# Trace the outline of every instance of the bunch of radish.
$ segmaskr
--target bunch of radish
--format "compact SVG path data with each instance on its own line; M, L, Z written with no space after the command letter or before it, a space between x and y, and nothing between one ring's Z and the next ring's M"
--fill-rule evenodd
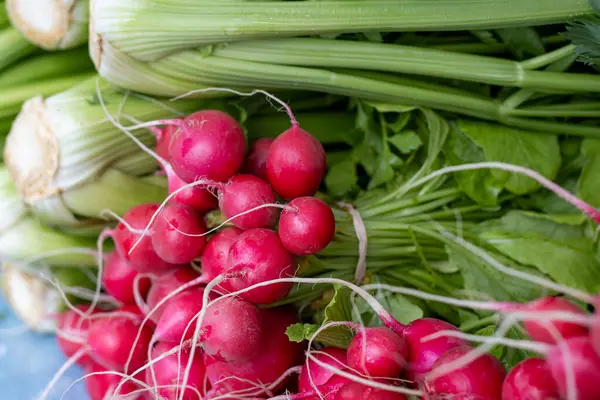
M268 389L253 386L251 382L274 383L289 368L300 363L301 346L289 341L285 333L286 328L297 321L296 311L288 307L260 308L286 297L293 283L279 283L244 292L238 296L219 299L221 295L275 279L295 276L297 265L296 257L318 253L331 242L335 233L335 222L332 210L325 202L313 196L317 191L326 172L325 153L321 143L295 123L275 139L261 139L252 145L248 155L244 131L235 119L221 111L203 110L182 118L164 121L164 129L154 129L158 140L155 154L168 178L170 196L164 204L143 204L132 208L108 234L114 239L116 249L100 267L104 291L123 305L115 310L103 311L96 308L70 310L61 317L58 340L66 355L76 358L89 374L85 380L92 400L103 399L108 395L139 392L139 398L194 399L201 395L215 396L246 389L258 396L277 391L286 381ZM218 208L230 224L215 232L208 232L205 215ZM204 315L196 333L195 321L204 306ZM205 291L205 285L213 282L214 290Z

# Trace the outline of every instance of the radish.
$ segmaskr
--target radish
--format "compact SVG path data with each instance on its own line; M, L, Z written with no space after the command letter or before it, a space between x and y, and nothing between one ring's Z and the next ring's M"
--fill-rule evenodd
M133 381L128 381L124 383L118 393L114 393L114 391L119 383L122 379L122 376L118 374L110 373L111 371L96 363L92 363L85 371L85 375L94 374L85 377L85 386L88 394L91 400L104 400L112 397L112 394L124 396L130 394L140 388ZM136 397L127 397L133 400L142 400L142 394ZM136 380L140 378L135 375Z
M282 244L277 233L268 229L258 228L249 230L240 235L238 240L234 243L229 252L228 261L228 273L233 273L232 277L222 283L223 288L233 291L237 291L259 283L285 277L293 277L296 269L295 260ZM276 283L271 285L260 287L239 295L242 299L259 304L270 304L285 297L292 287L293 283Z
M150 289L147 296L147 305L150 310L154 310L159 302L181 286L194 280L198 279L199 275L196 271L189 267L181 267L164 274L156 279L153 279ZM150 319L156 323L159 322L166 307L170 301L177 297L177 295L171 298L157 309L150 314Z
M206 240L205 236L198 236L206 232L206 225L201 215L191 208L182 204L172 203L165 206L154 223L152 230L152 244L159 257L172 264L185 264L189 263L200 256L205 244Z
M152 240L149 235L144 237L130 253L131 249L140 237L141 233L130 231L126 224L132 228L141 231L145 229L152 216L159 207L159 204L151 203L147 204L142 204L132 208L124 215L123 219L114 230L112 235L119 253L132 267L139 272L146 273L151 272L155 273L164 271L175 267L175 265L168 262L159 257L152 245Z
M90 324L92 320L89 317L82 320L82 316L74 310L70 309L58 315L57 322L57 334L56 338L58 346L66 357L70 358L82 349L87 343ZM93 360L87 355L85 355L78 360L78 364L84 366L91 364ZM81 312L86 312L90 308L86 305L78 305L74 307ZM91 315L95 315L98 311L94 311Z
M404 339L386 327L377 327L375 328L361 328L351 341L347 350L347 358L349 367L367 376L389 378L399 378L402 371L407 363L408 355L408 347Z
M358 400L356 399L365 400L407 400L406 396L400 393L385 390L371 387L355 382L351 382L341 387L334 398L334 400Z
M274 227L277 221L279 210L274 207L266 207L258 209L246 214L235 217L236 215L243 213L260 206L275 203L276 199L275 195L269 185L261 179L252 175L247 175L242 174L233 176L223 188L220 194L220 208L225 218L230 219L234 217L231 222L236 226L245 230L256 228L269 228Z
M170 160L170 148L173 137L179 134L180 128L176 125L166 125L164 128L160 129L159 128L153 129L157 138L156 145L156 153L167 162L171 161ZM183 121L183 118L178 118L175 120Z
M180 359L177 353L172 354L165 357L146 369L145 380L149 386L153 386L155 381L159 388L158 393L166 400L179 400L177 393L181 394L183 379L183 372L190 359L189 349L183 349L180 354ZM205 392L205 367L201 352L198 351L194 354L183 397L183 400L196 400L200 399L196 391L197 390L202 396ZM152 350L151 355L152 359L156 359L163 354L172 350L176 345L165 343L158 343Z
M554 343L568 338L588 335L588 329L584 326L576 323L563 321L539 322L534 317L523 322L529 336L536 341L548 343ZM557 311L568 312L581 315L586 315L580 308L568 300L562 297L558 297L546 296L529 303L523 308L527 311L534 312L544 312Z
M313 386L311 384L311 377L312 379L312 383L316 386L320 386L326 383L335 373L316 364L312 359L308 358L302 368L298 381L298 388L299 392L304 392L313 390ZM326 347L314 355L318 360L343 370L347 367L346 355L346 351L333 347Z
M427 398L431 400L445 398L492 400L501 399L502 386L506 373L505 369L498 359L489 354L483 354L469 364L434 378L425 377L425 389L427 393ZM441 355L433 365L432 370L440 368L474 350L469 346L460 346L452 349Z
M503 384L502 391L502 400L559 400L560 396L549 367L544 359L538 358L531 358L523 361L516 365L508 374Z
M227 270L227 263L229 252L232 246L243 232L242 230L234 227L226 227L210 238L207 243L201 258L202 273L206 276L209 281L222 274Z
M278 226L279 235L284 246L292 253L300 256L315 254L324 249L333 240L335 233L335 219L332 210L326 203L319 199L312 197L301 197L295 199L288 203L288 207L282 211L280 220Z
M188 183L184 181L172 171L170 167L167 167L168 185L168 190L169 194L177 192L173 199L177 202L188 206L201 213L206 213L214 209L218 208L218 199L213 193L206 188L198 186L194 186L180 189Z
M595 318L594 324L592 326L590 334L590 338L597 354L600 356L600 315L598 309L596 312L597 314Z
M126 304L135 302L134 287L134 281L139 272L133 269L117 251L113 251L109 256L102 273L102 281L103 287L107 293L116 299ZM145 297L150 287L151 281L147 278L139 279L138 287L140 296Z
M281 134L273 141L267 157L267 175L269 183L280 197L286 200L291 200L298 197L311 196L316 193L326 173L326 155L323 147L317 139L306 131L300 128L296 123L291 128Z
M211 304L208 308L202 322L200 339L207 354L217 360L227 362L241 362L248 361L260 351L262 341L266 330L271 329L270 325L263 327L261 312L252 304L234 297L230 297Z
M296 312L292 309L287 307L277 307L279 308L261 310L264 326L268 328L256 356L246 362L238 363L227 363L206 355L205 359L207 376L216 393L225 394L234 391L252 388L255 393L254 398L259 396L260 389L257 385L266 386L276 381L287 369L296 364L300 357L302 348L301 344L289 341L285 333L288 326L297 322ZM276 392L278 388L275 388L271 391ZM283 386L284 382L279 386Z
M274 140L271 138L260 138L251 145L243 170L266 181L267 179L267 169L266 164L269 150Z
M191 324L186 332L186 328L192 320L201 310L203 306L203 301L204 289L195 287L185 290L167 302L161 317L154 333L154 339L164 342L175 343L180 343L182 339L189 339L193 337L195 324Z
M246 139L242 128L234 118L224 112L215 110L202 110L185 117L179 128L180 132L171 139L170 160L175 173L186 182L193 182L200 178L204 178L216 181L225 182L233 176L239 170L243 163L246 151Z
M136 370L145 364L147 349L150 343L152 336L152 330L147 326L140 327L140 321L133 318L108 313L105 317L95 319L90 326L89 330L88 341L91 351L92 358L103 367L123 372L131 372ZM134 340L141 329L140 336L135 347L133 347ZM131 359L126 371L126 366L127 362L130 357L131 352Z
M455 326L439 319L427 318L422 318L411 322L404 330L403 335L409 349L409 367L407 372L410 380L417 382L422 380L424 375L431 370L432 366L442 354L453 348L468 344L463 339L446 336L426 341L421 341L421 339L440 331L452 330L459 331Z
M563 398L582 400L596 400L600 399L600 356L594 351L590 337L572 337L552 347L546 356L546 359L558 388L560 393ZM570 383L569 374L574 380ZM575 396L568 395L571 393L576 394Z

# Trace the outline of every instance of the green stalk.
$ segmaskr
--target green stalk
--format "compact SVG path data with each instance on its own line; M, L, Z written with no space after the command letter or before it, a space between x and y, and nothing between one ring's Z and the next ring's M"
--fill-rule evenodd
M15 29L11 27L7 27L0 31L0 51L1 55L0 60L0 71L1 71L13 63L35 52L37 48L30 43Z
M9 26L9 21L7 11L3 1L0 4L0 29L2 29L8 26Z
M561 23L593 12L587 0L498 0L491 2L487 0L449 0L441 1L405 0L393 0L299 1L222 1L217 3L206 0L132 0L125 2L118 0L92 1L90 7L92 35L115 46L139 60L156 60L177 50L209 44L268 37L315 35L328 33L361 32L456 30L483 29Z
M53 77L65 77L93 71L93 64L89 58L89 54L87 48L80 48L74 50L45 54L30 58L22 61L18 64L4 71L0 75L0 88L4 88L21 84L44 80ZM48 95L52 93L39 93L42 95ZM66 89L65 88L56 92Z

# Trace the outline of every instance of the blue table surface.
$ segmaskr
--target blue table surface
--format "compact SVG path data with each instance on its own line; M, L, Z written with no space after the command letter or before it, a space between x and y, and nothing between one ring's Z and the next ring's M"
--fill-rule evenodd
M35 400L63 364L66 359L57 346L54 336L37 334L28 329L13 313L0 294L0 312L3 316L0 320L0 400ZM63 393L72 383L84 374L80 368L73 366L62 376L47 399L49 400L68 400L90 400L86 394L83 381L76 383L68 392Z

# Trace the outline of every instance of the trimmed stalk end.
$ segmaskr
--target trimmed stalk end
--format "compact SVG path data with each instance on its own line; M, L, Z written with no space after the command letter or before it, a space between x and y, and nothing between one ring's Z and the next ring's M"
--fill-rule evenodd
M46 115L47 111L44 100L39 96L26 101L20 113L15 120L5 143L4 160L9 170L18 192L25 203L32 204L39 200L49 197L58 193L58 189L54 184L54 178L59 165L59 151L56 137Z
M6 299L17 316L28 326L34 331L44 333L49 333L54 331L56 327L56 322L52 315L60 311L62 306L62 300L57 290L46 284L40 279L28 274L16 265L5 262L2 264L3 272L0 283Z
M88 9L86 1L70 0L65 1L57 0L7 0L6 5L9 17L13 25L29 40L38 46L48 50L66 49L75 47L85 42L86 29L85 27L88 15Z

